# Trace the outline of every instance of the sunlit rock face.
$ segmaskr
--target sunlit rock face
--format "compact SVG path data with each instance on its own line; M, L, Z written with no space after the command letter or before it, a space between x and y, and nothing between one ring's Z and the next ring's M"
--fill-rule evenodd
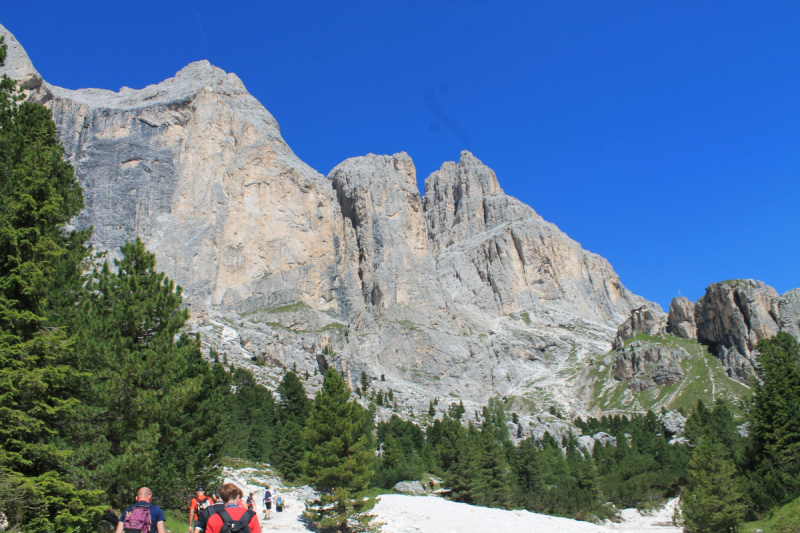
M800 339L797 318L800 314L800 300L797 289L788 292L782 296L773 288L760 281L748 280L730 280L709 285L704 296L695 303L690 302L685 298L675 298L671 304L668 319L669 328L675 335L685 338L695 338L702 342L714 345L718 356L731 377L744 382L752 377L757 356L756 346L759 340L771 337L780 331L784 331Z
M355 387L363 372L377 380L372 387L393 391L401 409L419 414L436 397L439 414L453 401L464 401L470 414L492 394L513 397L519 410L534 411L553 403L564 406L566 413L580 411L583 403L573 394L571 380L592 355L608 351L617 326L637 308L661 309L626 290L606 259L587 251L524 203L503 193L495 173L468 151L427 178L424 197L417 188L415 165L406 153L349 158L324 176L301 161L283 139L277 122L236 77L202 61L190 64L168 80L137 90L63 89L44 82L13 35L0 26L9 48L4 73L21 81L29 99L51 108L61 140L83 188L86 208L72 223L77 228L95 227L91 244L114 254L125 241L139 236L157 257L158 267L183 287L192 312L192 328L202 334L207 347L225 352L232 363L249 367L264 384L273 385L287 367L310 373L306 385L312 393L319 384L319 367L333 363Z

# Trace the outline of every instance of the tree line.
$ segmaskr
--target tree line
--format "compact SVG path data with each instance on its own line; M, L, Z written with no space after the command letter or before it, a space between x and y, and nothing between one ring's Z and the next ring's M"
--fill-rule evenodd
M196 484L214 485L220 478L217 466L224 455L271 463L287 481L307 482L320 491L320 500L308 508L308 517L322 528L367 529L374 499L363 497L369 487L392 488L397 481L421 479L426 473L440 476L455 501L504 508L520 508L588 520L613 517L616 508L650 505L683 493L682 519L692 532L733 531L743 519L760 516L800 493L800 346L788 333L761 341L753 401L743 405L750 427L743 437L725 403L698 404L686 420L686 442L671 444L655 413L572 421L588 435L602 430L616 437L616 446L595 442L591 453L579 449L576 437L511 440L503 400L490 399L478 423L465 422L463 404L451 404L446 414L423 427L398 417L375 424L377 406L395 404L394 395L371 391L365 373L354 395L333 368L326 370L322 390L310 400L297 373L286 372L275 394L256 383L250 371L234 368L212 351L210 361L203 357L200 338L183 332L189 313L183 308L181 289L156 268L155 258L140 240L126 243L114 261L88 246L91 230L75 231L67 224L83 207L83 195L58 139L49 109L26 101L14 81L4 76L0 83L0 511L26 532L92 532L105 509L127 507L138 486L149 485L165 507L183 508ZM6 55L0 40L0 65Z

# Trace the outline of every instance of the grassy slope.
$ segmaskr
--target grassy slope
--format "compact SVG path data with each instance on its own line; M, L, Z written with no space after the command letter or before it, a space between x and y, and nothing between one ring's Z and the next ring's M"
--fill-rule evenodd
M756 529L760 529L766 533L771 533L777 524L779 515L789 518L791 510L800 515L800 497L799 497L791 502L772 512L770 515L759 521L751 522L744 524L742 528L742 533L750 533Z
M613 360L616 356L616 352L597 356L593 360L589 375L593 390L592 410L607 412L659 410L664 406L669 410L693 407L701 398L707 405L720 398L725 399L736 416L742 415L738 405L740 399L750 396L752 392L748 387L728 377L720 361L706 347L694 340L688 340L669 335L654 337L641 335L626 342L626 344L637 340L674 347L681 348L690 355L680 362L686 377L677 384L666 387L657 386L637 394L632 393L628 388L628 380L620 382L614 379ZM603 365L603 359L611 360L611 364Z

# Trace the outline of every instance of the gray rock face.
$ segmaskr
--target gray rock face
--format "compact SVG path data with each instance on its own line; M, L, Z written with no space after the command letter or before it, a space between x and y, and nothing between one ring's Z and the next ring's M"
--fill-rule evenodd
M523 432L522 438L530 436L535 442L539 443L544 440L545 434L549 433L558 443L563 443L564 439L572 435L581 435L581 429L575 427L567 421L548 419L540 415L534 418L527 432Z
M394 490L398 492L405 493L413 494L417 495L425 493L425 489L419 481L414 481L412 482L399 482L394 486Z
M614 363L614 377L619 381L631 379L629 387L633 392L640 392L654 386L668 386L676 384L685 376L679 362L689 354L680 349L657 344L652 344L635 341L627 346L617 358Z
M598 442L602 445L607 445L616 446L616 438L605 432L599 432L592 436L584 435L577 438L578 448L584 455L592 456L593 454L595 443Z
M313 373L328 363L340 370L354 388L362 371L375 378L385 373L387 380L374 386L391 390L409 414L426 408L435 397L461 399L473 411L491 396L542 393L570 413L581 408L570 381L591 355L607 351L616 325L638 307L658 308L626 290L606 259L587 251L520 201L504 194L493 171L467 151L427 178L424 198L417 189L415 166L406 154L364 156L342 162L325 177L301 161L283 140L276 119L248 93L240 79L203 61L190 64L168 80L137 90L62 89L44 82L15 38L0 25L10 51L1 71L21 81L30 100L48 106L84 193L86 208L72 223L77 228L95 227L91 244L114 255L125 241L139 236L156 255L158 267L184 289L194 331L202 333L205 348L219 350L235 364L249 368L261 382L273 387L287 367ZM319 382L312 377L306 384L312 394Z
M668 327L672 333L680 337L688 339L697 338L696 313L696 304L683 297L673 298L670 304L668 319Z
M696 338L702 342L712 343L716 346L717 354L730 376L745 383L753 373L753 366L757 357L755 347L759 340L773 336L779 331L785 331L800 339L797 323L796 293L782 297L772 288L759 281L749 280L730 280L709 285L704 296L694 306L684 298L676 299L671 303L668 322L673 333L684 338Z
M656 336L665 333L666 329L666 317L662 311L646 306L642 306L631 311L630 315L618 328L617 335L614 341L614 349L621 349L624 345L624 341L643 333L650 336Z
M670 438L679 437L683 434L685 428L686 418L678 411L671 411L664 414L659 414L659 418L667 434Z
M606 260L583 249L552 224L546 222L531 208L503 192L493 171L468 152L463 152L457 164L449 162L428 177L425 183L424 207L431 247L436 254L436 263L442 286L458 305L495 315L504 314L542 302L553 308L564 310L590 320L615 325L635 307L643 305L645 301L624 288Z

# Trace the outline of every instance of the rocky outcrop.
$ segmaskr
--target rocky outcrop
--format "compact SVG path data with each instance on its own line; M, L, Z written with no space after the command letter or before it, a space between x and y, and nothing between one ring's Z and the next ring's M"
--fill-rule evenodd
M635 341L626 347L614 361L614 378L619 381L631 380L628 387L634 392L640 392L654 386L668 386L676 384L684 377L684 373L679 363L684 357L688 357L687 353L681 349L658 344L654 344L640 341Z
M731 280L709 285L704 296L694 304L683 298L677 298L671 303L668 321L671 332L683 338L695 338L702 342L712 344L729 375L738 380L745 382L753 375L753 366L757 358L756 345L759 340L773 336L779 331L785 331L799 339L795 293L791 292L782 297L772 288L759 281L749 280Z
M666 433L669 438L679 437L684 434L686 419L679 411L670 411L663 414L659 414L659 418Z
M598 443L603 446L616 446L616 437L604 432L599 432L592 436L586 435L578 437L577 440L578 449L586 456L592 456L593 454L595 443Z
M666 329L666 317L662 311L646 306L642 306L631 311L630 315L623 323L619 325L613 345L615 349L623 349L625 340L635 337L640 334L645 334L649 336L656 336L665 333Z
M683 297L676 297L670 303L667 326L672 333L682 338L691 339L697 338L696 311L696 304Z

